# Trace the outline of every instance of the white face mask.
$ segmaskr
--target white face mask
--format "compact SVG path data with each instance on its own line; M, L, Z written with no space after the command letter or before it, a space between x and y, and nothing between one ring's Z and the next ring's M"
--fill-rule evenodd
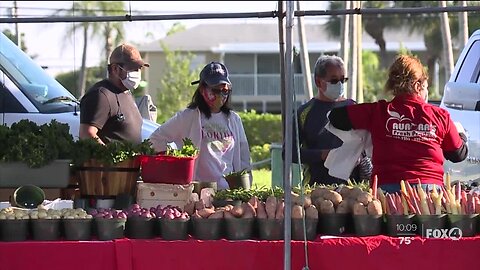
M132 90L136 89L139 85L141 81L141 71L139 70L137 71L128 71L125 79L122 79L122 83L127 89Z
M332 84L329 82L327 82L327 85L326 90L324 93L325 96L332 100L335 100L344 95L344 84L340 81L336 83L338 84Z

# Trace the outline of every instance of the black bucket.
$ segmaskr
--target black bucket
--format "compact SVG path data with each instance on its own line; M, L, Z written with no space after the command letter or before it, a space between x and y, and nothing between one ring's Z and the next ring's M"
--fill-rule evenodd
M193 237L200 240L220 240L223 236L223 229L224 219L218 219L198 218L193 218L192 221L193 233Z
M125 225L127 219L123 218L95 218L94 221L96 229L95 228L96 234L98 239L103 241L117 239L124 237Z
M159 218L161 219L155 219L160 223L161 237L165 240L186 240L188 237L188 233L189 219L173 219Z
M242 203L242 201L240 200L222 200L214 199L212 202L212 204L215 208L224 207L227 205L233 205L231 206L241 205Z
M65 238L66 240L79 241L86 241L91 239L92 233L93 219L63 219L63 225Z
M462 237L471 237L476 235L477 231L478 214L464 215L456 215L450 214L448 215L449 227L452 228L459 228L462 234Z
M385 215L385 224L386 234L390 236L398 237L405 236L412 236L417 234L417 225L414 224L413 219L415 215Z
M126 222L126 235L128 238L135 239L151 239L155 237L155 219L153 218L137 217L129 217Z
M229 175L225 177L226 181L228 182L229 188L230 189L237 189L242 188L246 190L249 190L250 188L250 176L247 172L247 174L239 175Z
M319 215L318 224L318 230L319 234L328 235L333 235L337 236L346 233L347 221L350 215L351 214L342 214L335 213L331 214L321 214Z
M283 240L284 238L284 219L257 219L257 223L259 239L262 240Z
M9 242L18 241L24 241L28 239L29 235L29 219L14 219L10 220L6 219L4 220L0 220L0 241L5 241Z
M360 236L371 236L380 235L382 232L383 216L381 215L353 215L353 221L354 225L355 235Z
M60 231L61 219L31 219L32 238L33 240L48 241L52 241L59 240L61 235Z
M231 240L247 240L253 238L255 219L253 218L226 218L225 221L226 239Z
M292 239L293 240L304 240L304 232L303 219L291 219ZM318 219L314 219L306 218L305 221L305 225L306 239L310 241L316 240L315 239L317 235L317 229Z
M422 237L426 237L427 235L427 230L443 229L447 228L448 223L448 219L446 214L442 214L440 215L415 215L414 219L414 223L417 225L418 229L417 234L421 235Z

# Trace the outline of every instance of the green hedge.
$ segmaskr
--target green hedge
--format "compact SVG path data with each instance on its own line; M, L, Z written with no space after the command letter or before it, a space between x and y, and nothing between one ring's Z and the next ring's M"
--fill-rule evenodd
M238 112L242 120L246 134L250 147L255 146L262 146L265 144L270 144L273 142L282 142L282 124L281 115L277 114L266 113L258 114L253 110L249 112Z
M277 114L265 113L260 114L252 110L249 112L238 112L242 120L248 141L250 146L252 162L257 162L270 158L270 144L276 142L282 142L282 124L281 115ZM255 167L260 170L261 168L270 169L270 163Z

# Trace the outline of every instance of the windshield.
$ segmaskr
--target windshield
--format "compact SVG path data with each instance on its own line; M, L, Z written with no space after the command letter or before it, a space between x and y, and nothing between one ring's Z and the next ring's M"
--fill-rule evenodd
M27 55L21 50L2 33L0 36L0 68L17 86L37 108L41 112L45 113L73 111L77 101L75 97L59 83L49 75L36 63Z

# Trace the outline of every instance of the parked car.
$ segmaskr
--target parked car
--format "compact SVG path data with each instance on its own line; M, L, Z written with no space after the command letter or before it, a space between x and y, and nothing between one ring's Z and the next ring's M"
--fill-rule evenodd
M70 132L74 138L78 138L80 122L79 109L79 101L57 81L49 75L35 62L12 42L2 33L0 33L0 124L8 126L23 119L28 119L38 124L48 123L55 118L58 122L67 123L70 127ZM159 126L157 123L144 119L142 129L142 139L146 139Z
M458 180L463 181L471 181L480 182L480 28L472 34L457 61L454 69L449 80L446 84L440 106L448 111L455 122L460 122L466 131L469 151L467 159L459 163L445 162L445 168L446 172L450 172L452 177L452 181Z

